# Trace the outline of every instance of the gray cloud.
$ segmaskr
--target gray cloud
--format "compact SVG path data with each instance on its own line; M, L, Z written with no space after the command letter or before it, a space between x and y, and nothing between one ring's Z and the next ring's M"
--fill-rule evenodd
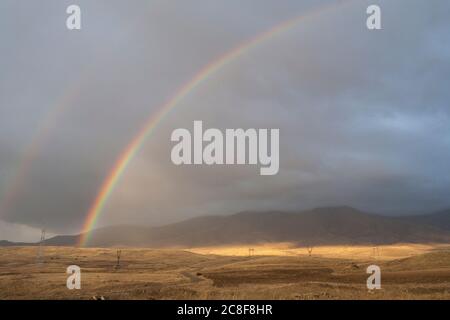
M229 213L249 209L299 209L322 205L345 204L388 214L418 213L450 206L447 193L450 183L447 171L450 160L450 114L448 84L450 78L449 3L443 0L417 1L380 1L383 15L383 30L370 32L365 27L367 1L350 2L301 22L294 28L259 45L209 78L179 104L160 124L128 168L107 204L99 224L134 223L161 224L203 214ZM65 8L69 3L5 1L0 5L1 36L0 85L0 195L7 194L32 140L39 142L39 148L19 190L0 219L39 228L45 226L55 232L75 232L79 229L99 187L119 154L149 116L157 111L159 105L204 65L232 47L277 23L320 5L317 1L229 1L219 4L204 0L191 1L137 1L127 4L122 1L82 1L83 30L75 33L65 30ZM272 177L259 176L257 168L248 166L176 167L170 161L170 132L179 127L192 128L192 120L204 120L204 126L222 128L280 128L281 173ZM45 120L54 117L47 128L39 130ZM45 139L35 137L45 131Z

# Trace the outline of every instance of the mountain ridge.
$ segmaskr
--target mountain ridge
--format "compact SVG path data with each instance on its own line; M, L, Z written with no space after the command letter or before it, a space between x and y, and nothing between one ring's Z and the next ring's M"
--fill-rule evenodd
M290 242L303 245L362 244L388 244L404 242L417 243L430 242L441 242L450 243L450 209L425 215L393 217L364 212L347 206L317 208L296 212L274 211L244 211L229 215L201 216L158 227L150 227L123 225L100 228L93 231L87 246L94 247L127 246L146 247L189 247L280 242ZM77 245L80 235L67 236L61 235L46 240L45 245L64 246L70 246ZM0 241L0 246L25 245L8 242Z

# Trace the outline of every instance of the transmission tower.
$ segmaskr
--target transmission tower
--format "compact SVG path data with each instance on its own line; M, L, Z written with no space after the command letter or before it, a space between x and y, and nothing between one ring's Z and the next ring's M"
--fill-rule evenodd
M372 253L375 258L379 257L380 253L379 255L379 250L378 246L374 246L372 252Z
M117 259L115 269L119 269L120 267L120 266L121 250L117 250Z
M43 262L43 254L45 242L45 237L46 233L45 229L42 229L41 233L41 237L40 239L38 252L37 261L38 264L42 264Z

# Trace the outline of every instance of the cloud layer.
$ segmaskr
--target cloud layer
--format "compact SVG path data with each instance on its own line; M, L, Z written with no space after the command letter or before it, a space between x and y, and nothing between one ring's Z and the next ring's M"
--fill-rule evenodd
M427 1L381 1L383 31L368 31L365 25L365 9L370 2L351 1L303 20L293 28L257 46L210 77L177 105L147 140L138 156L133 160L108 201L98 224L162 224L198 215L231 213L238 210L302 209L315 206L344 204L387 214L409 214L449 207L450 115L448 82L450 78L450 4L444 0ZM82 11L82 31L70 33L65 27L67 1L34 3L8 0L0 4L0 149L0 219L37 228L45 227L54 232L77 232L103 180L124 148L149 116L185 82L209 62L240 43L281 22L332 1L227 1L220 4L205 0L187 1L136 1L127 5L122 1L79 1ZM255 166L175 166L170 162L171 130L182 127L191 129L193 120L203 120L205 126L219 128L280 128L280 174L269 177L260 176Z

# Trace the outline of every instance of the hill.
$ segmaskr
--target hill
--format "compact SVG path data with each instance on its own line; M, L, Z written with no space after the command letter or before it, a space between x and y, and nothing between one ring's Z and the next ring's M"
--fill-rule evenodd
M450 232L450 210L442 210L444 211L434 212L436 213L414 216L409 216L408 219L412 222L417 223L415 224L428 225L434 227L438 229L448 231Z
M292 242L301 245L377 244L410 243L450 243L450 230L445 222L449 220L449 211L429 215L400 217L390 217L366 213L350 207L337 207L320 208L299 212L283 212L279 211L261 212L243 212L227 216L203 216L159 227L116 226L97 229L93 231L88 246L97 247L122 246L145 247L190 247L279 242ZM47 240L46 245L74 245L78 243L79 235L74 236L58 236Z

